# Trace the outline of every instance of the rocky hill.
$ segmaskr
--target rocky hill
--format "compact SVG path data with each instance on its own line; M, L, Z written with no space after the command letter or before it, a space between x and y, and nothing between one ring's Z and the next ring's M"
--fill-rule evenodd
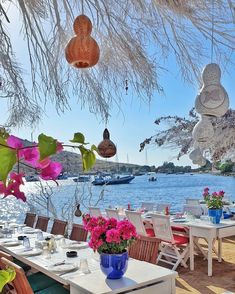
M65 172L71 175L76 175L82 173L83 173L82 168L82 166L81 155L77 153L68 151L62 151L52 157L54 161L58 161L61 162L64 168L63 172ZM118 163L111 161L101 160L97 159L96 163L93 169L88 172L91 173L95 173L98 171L107 171L116 173L119 172L124 172L122 173L128 172L132 173L139 170L141 167L140 165L123 163ZM21 171L26 173L24 174L27 174L25 175L34 173L35 172L31 169L27 167L23 166L21 166Z

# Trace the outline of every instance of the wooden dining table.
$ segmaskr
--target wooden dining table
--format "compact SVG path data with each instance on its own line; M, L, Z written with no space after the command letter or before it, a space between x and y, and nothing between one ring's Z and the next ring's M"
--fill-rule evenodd
M31 266L35 271L39 271L68 287L71 294L78 294L93 293L97 294L112 293L119 293L148 294L156 293L167 294L175 294L175 278L177 277L177 273L168 269L155 265L129 258L127 273L126 272L123 278L116 280L108 280L100 270L99 255L95 253L84 243L77 243L78 249L70 249L77 244L65 238L62 243L61 240L56 240L57 246L56 252L49 256L41 254L30 256L24 255L24 246L21 244L14 246L9 246L11 240L16 240L20 233L14 233L11 239L4 238L0 238L0 249L8 253L23 262ZM53 267L60 263L74 264L74 270L67 272L54 272ZM24 232L19 235L25 235L29 238L32 251L36 252L35 245L37 242L37 232L28 234ZM89 267L89 273L84 273L79 267L81 259L86 259ZM66 251L77 250L77 257L70 258L66 256ZM43 232L43 238L47 237L49 234ZM64 244L61 248L60 244Z

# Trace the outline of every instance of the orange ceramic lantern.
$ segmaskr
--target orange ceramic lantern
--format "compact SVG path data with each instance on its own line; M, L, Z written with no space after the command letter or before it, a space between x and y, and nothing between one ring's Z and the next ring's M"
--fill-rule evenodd
M103 141L100 142L98 146L98 153L101 157L105 158L109 158L115 155L116 153L116 147L114 143L110 140L110 135L108 130L106 129L105 128L103 135Z
M66 59L70 64L77 68L88 68L93 66L97 63L99 59L100 53L99 47L96 41L90 36L92 29L92 24L89 18L84 15L80 15L75 19L73 27L75 32L76 36L71 39L67 45L65 49L65 53Z

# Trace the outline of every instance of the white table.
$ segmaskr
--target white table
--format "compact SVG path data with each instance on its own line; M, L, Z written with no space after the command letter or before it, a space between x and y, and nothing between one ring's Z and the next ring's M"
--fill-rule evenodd
M212 276L212 261L213 241L218 238L218 261L221 262L222 260L222 238L231 236L235 235L235 221L231 220L222 220L220 224L211 224L204 221L199 220L196 220L185 223L180 224L189 227L190 245L190 270L194 270L194 238L203 238L207 240L208 246L208 253L207 257L208 261L208 276Z
M143 293L150 294L158 292L162 294L175 294L175 280L177 273L159 266L139 261L133 259L129 259L128 269L125 275L122 279L114 280L108 280L100 270L99 261L99 256L93 252L90 248L82 249L78 250L78 257L69 259L69 262L77 263L79 266L80 258L83 257L87 258L89 267L91 273L86 275L80 272L79 269L76 271L60 275L53 272L48 269L48 266L64 260L66 260L66 252L70 249L61 249L57 252L51 255L51 259L45 259L42 255L31 257L27 257L17 254L17 251L23 247L23 245L12 247L6 247L2 244L0 244L0 250L3 250L25 263L49 276L62 284L70 286L70 293L75 294L94 293L98 294L111 293L126 293L130 292L134 294L141 294ZM34 244L36 236L29 234L28 236L32 246ZM13 238L17 237L17 234L13 236Z

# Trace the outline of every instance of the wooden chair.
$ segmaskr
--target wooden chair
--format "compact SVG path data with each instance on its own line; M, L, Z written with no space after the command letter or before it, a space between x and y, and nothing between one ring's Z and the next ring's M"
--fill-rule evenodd
M135 259L142 260L140 261L145 261L151 263L156 264L158 255L158 250L160 242L160 240L154 237L139 236L141 237L133 243L132 244L129 248L129 256Z
M50 219L49 217L42 216L38 216L38 217L35 227L37 229L39 229L45 232L47 231L48 223Z
M23 294L35 294L33 293L42 294L49 294L53 293L62 294L67 294L70 292L69 291L65 289L62 285L56 282L56 281L41 273L32 274L27 278L22 268L11 261L4 257L2 257L1 260L1 264L3 264L5 268L10 267L14 269L16 273L16 277L15 278L11 283L16 292L16 293Z
M119 213L118 215L118 210L116 209L105 209L106 213L108 218L114 218L118 220L120 220Z
M81 241L87 241L87 237L88 233L83 226L84 225L77 224L73 224L71 233L69 238L70 240Z
M157 259L157 263L160 261L173 266L171 270L176 270L176 269L180 263L187 269L187 265L186 263L189 257L189 238L186 236L173 234L170 222L170 217L165 215L152 214L152 220L155 236L161 240L159 248L160 249L160 253Z
M136 232L140 235L145 236L154 237L154 232L152 228L145 228L140 212L130 211L126 210L125 212L128 220L135 226L136 230Z
M187 204L183 206L183 211L184 213L188 213L196 217L200 217L203 213L203 209L202 209L201 205L197 204L199 205L191 205Z
M92 217L97 217L102 216L100 209L101 208L95 207L89 207L89 212Z
M36 218L36 214L30 213L26 213L26 215L24 223L25 224L27 225L25 226L32 227L33 229Z
M187 205L200 205L200 200L199 199L191 198L186 198L185 201Z
M7 253L3 251L0 251L0 269L4 269L5 268L5 264L3 262L2 264L1 258L3 257L11 261L13 261L13 257Z
M51 230L51 234L58 235L65 235L66 229L68 223L65 221L60 220L56 219L55 219L53 223L52 229Z

